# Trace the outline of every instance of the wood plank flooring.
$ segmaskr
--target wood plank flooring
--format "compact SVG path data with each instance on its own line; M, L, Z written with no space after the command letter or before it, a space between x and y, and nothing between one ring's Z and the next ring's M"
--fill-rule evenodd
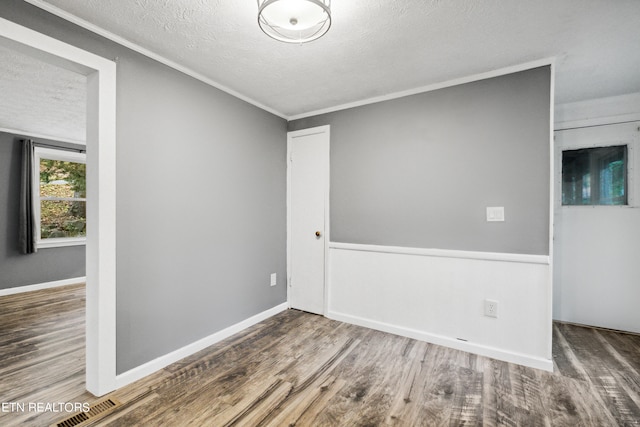
M109 395L123 403L106 416L84 425L115 426L559 426L640 426L640 336L559 323L554 324L553 350L555 373L549 373L331 320L295 310L288 310L141 380ZM0 298L0 402L93 402L100 400L84 391L84 287L82 285ZM66 418L66 413L0 412L0 426L46 426Z
M72 402L82 396L82 401L95 400L92 395L84 391L85 383L85 297L84 284L80 284L39 291L0 297L0 406L0 426L19 425L48 425L46 420L54 421L61 417L60 413L46 413L41 416L36 412L20 411L13 411L6 406L11 403Z

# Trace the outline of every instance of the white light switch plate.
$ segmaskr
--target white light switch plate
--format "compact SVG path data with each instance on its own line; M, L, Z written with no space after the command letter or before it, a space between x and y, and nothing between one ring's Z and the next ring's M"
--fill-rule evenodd
M270 286L276 286L277 282L277 277L276 273L272 273L270 277Z
M487 221L490 222L500 222L505 221L504 211L504 207L487 207L486 209L486 213Z

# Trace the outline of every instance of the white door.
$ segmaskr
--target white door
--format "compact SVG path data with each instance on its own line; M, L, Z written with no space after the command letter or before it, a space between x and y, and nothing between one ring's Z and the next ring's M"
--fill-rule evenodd
M318 314L325 314L325 264L328 247L329 155L329 125L288 133L288 291L290 307Z
M640 242L640 131L640 122L556 131L555 180L554 274L554 319L633 332L640 332ZM628 206L562 206L562 151L588 148L627 145L627 188ZM591 192L600 190L591 188Z

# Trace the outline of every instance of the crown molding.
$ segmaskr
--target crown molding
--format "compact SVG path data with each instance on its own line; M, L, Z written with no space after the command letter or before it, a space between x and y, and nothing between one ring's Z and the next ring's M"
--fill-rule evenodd
M543 66L555 66L555 57L549 57L541 59L481 73L436 83L407 90L396 92L336 106L295 115L288 117L290 121L334 112L381 102L432 91L444 88L505 75L540 67Z

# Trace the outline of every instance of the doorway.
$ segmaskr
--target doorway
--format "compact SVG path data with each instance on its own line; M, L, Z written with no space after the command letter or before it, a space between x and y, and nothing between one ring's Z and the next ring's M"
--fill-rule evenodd
M330 130L328 125L288 133L287 199L288 203L287 214L288 233L287 242L287 268L288 298L290 307L321 315L326 314L327 290L326 282L329 236L329 176Z
M115 98L116 68L113 62L4 19L0 18L0 44L6 47L54 65L85 75L87 79L87 191L87 209L86 275L87 279L86 312L86 388L97 397L116 389L115 340L115 148Z

